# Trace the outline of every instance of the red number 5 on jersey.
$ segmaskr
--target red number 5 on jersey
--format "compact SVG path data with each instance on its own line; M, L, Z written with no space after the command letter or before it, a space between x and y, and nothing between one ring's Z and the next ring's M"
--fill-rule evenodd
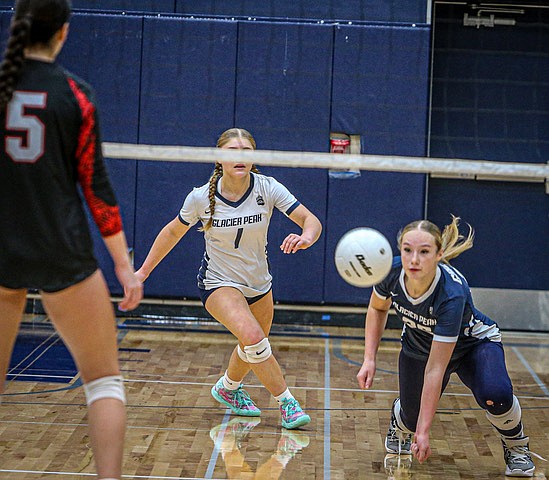
M8 105L6 119L6 130L23 132L25 135L11 136L6 135L5 140L5 148L6 152L14 162L34 163L43 155L44 151L45 126L35 115L30 115L25 112L26 108L37 108L44 109L46 106L47 94L36 92L25 92L17 91Z

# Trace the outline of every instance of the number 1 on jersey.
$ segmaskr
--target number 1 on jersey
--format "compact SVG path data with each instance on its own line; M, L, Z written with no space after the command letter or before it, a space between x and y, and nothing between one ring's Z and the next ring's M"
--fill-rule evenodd
M236 250L239 246L240 241L243 233L243 228L238 228L234 243L234 247Z

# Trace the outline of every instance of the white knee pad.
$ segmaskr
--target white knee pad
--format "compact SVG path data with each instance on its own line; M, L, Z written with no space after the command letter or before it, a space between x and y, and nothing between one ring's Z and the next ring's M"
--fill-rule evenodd
M239 357L243 362L248 363L249 363L246 353L241 349L240 345L238 345L237 348L237 353Z
M99 399L108 398L118 399L125 404L126 400L125 391L123 383L123 377L119 375L117 376L108 376L100 378L84 384L84 389L88 406Z
M263 338L261 341L254 345L247 346L243 347L247 357L249 363L255 364L263 362L267 360L272 354L271 347L268 338Z
M499 430L509 431L516 427L520 424L521 420L521 408L517 397L513 394L513 404L510 410L503 414L499 415L493 415L487 411L486 415L488 419L493 426Z

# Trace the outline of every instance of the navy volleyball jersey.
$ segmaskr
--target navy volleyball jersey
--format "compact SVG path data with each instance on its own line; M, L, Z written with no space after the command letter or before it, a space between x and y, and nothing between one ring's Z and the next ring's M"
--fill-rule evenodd
M395 257L391 271L383 281L374 287L374 293L383 299L391 298L392 305L397 315L403 322L402 342L404 353L421 358L428 357L433 339L442 342L457 343L451 359L459 358L478 342L486 340L500 342L502 337L496 323L474 307L470 289L466 280L460 272L452 266L442 263L438 265L435 278L429 290L419 298L411 298L405 288L404 277L405 273L402 267L401 257Z
M12 288L36 288L51 291L62 289L87 277L97 269L88 223L78 190L79 185L102 236L113 235L122 229L119 209L106 172L102 156L99 129L93 94L89 86L54 63L26 60L14 96L4 111L0 112L0 238L0 285Z

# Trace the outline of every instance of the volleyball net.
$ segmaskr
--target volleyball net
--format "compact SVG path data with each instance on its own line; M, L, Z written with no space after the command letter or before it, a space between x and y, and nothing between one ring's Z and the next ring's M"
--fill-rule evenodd
M223 149L207 147L166 146L103 142L103 153L106 158L174 162L207 163L225 161L238 163L243 161L265 166L300 168L339 169L416 173L429 174L433 176L468 179L506 181L533 182L547 182L549 178L549 164L541 164L459 159L445 159L441 158L359 154L340 154L334 153L258 150L254 151Z

